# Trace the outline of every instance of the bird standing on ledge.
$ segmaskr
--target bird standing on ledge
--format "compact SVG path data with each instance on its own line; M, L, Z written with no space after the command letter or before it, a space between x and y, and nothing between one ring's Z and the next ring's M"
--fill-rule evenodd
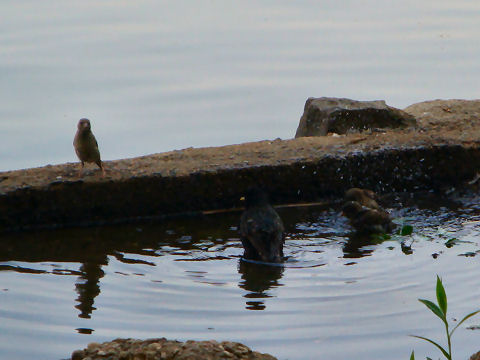
M258 260L266 262L281 262L283 259L283 247L285 238L283 222L278 214L269 203L266 194L260 189L256 187L249 189L245 195L245 200L246 208L241 217L240 224L240 233L241 239L244 249L244 259Z
M98 144L91 130L91 125L89 120L85 118L81 118L78 123L77 130L73 143L75 151L78 157L81 162L81 168L79 174L80 177L82 175L85 162L92 162L98 165L102 172L102 176L105 176L105 171L100 157L100 153L98 148Z

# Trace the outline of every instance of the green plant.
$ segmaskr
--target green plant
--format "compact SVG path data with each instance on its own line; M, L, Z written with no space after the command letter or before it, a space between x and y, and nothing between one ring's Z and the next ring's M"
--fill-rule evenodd
M413 226L409 225L404 225L398 230L397 234L403 236L407 236L412 234L413 232Z
M441 319L444 324L446 332L447 339L448 349L446 349L434 341L425 337L413 335L412 336L426 341L432 344L437 347L448 360L452 360L451 339L455 330L466 320L480 312L480 310L475 311L465 316L453 329L454 330L449 331L449 324L447 320L447 298L446 293L441 280L437 274L436 295L438 305L428 300L422 299L417 299L421 302L437 316ZM415 360L414 352L412 351L410 358L410 360Z
M397 231L397 232L392 235L385 233L375 233L371 234L371 236L372 240L382 242L382 241L394 239L400 241L398 242L402 242L405 240L401 237L412 235L413 231L413 227L410 225L402 225Z
M458 241L459 240L455 238L451 238L445 242L445 246L448 248L450 248L455 245L456 245Z

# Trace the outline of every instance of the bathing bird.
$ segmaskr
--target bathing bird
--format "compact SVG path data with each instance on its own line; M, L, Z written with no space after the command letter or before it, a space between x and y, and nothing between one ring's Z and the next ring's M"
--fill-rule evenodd
M344 197L345 201L355 201L359 203L359 204L363 206L371 209L382 210L376 200L376 194L372 190L356 188L352 188L347 190Z
M81 168L79 174L80 177L83 172L85 162L91 162L97 164L102 171L102 176L105 176L105 170L101 160L99 151L98 144L91 130L91 125L89 119L83 118L79 120L77 127L77 131L75 135L73 143L75 151L78 157L81 162Z
M355 228L358 233L389 233L397 226L392 222L388 213L384 211L370 208L363 206L358 201L347 201L342 208L344 215L350 220L350 224Z
M252 187L245 193L245 210L241 216L239 229L241 239L244 249L244 259L258 260L266 262L281 262L283 258L283 247L285 238L284 225L279 215L270 204L266 193L258 187Z

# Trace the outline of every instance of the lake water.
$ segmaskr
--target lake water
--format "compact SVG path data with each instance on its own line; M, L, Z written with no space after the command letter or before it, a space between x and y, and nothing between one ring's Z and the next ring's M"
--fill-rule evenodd
M389 201L396 222L414 225L413 235L382 241L356 237L339 211L339 205L279 209L288 233L285 248L287 259L283 267L240 261L243 251L237 233L239 213L225 213L196 218L124 226L48 231L3 235L0 240L0 359L65 359L75 349L83 348L91 341L108 341L117 337L222 340L241 341L258 351L271 353L281 359L359 359L407 359L414 348L418 359L440 357L433 346L408 336L414 334L426 336L439 341L445 337L441 322L416 299L435 299L435 274L443 278L449 301L449 322L479 308L480 290L478 272L480 264L480 198L476 196L454 199L424 196L391 196ZM480 348L480 330L467 329L480 325L480 316L469 320L457 330L453 340L455 358L465 359ZM444 243L453 238L457 239L455 245L448 247Z
M0 3L0 54L0 171L72 161L76 161L72 144L78 118L90 117L104 159L124 158L188 147L211 146L267 139L293 137L306 99L311 96L347 97L360 100L385 99L390 105L402 108L415 102L438 98L477 98L479 93L478 65L480 61L480 3L474 0L374 1L250 1L212 0L200 2L184 0L176 1L141 0L137 1L46 1L20 0Z

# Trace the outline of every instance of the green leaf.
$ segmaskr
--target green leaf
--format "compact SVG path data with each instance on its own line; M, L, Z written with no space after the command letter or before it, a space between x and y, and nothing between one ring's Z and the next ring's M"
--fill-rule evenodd
M417 338L422 339L428 342L429 342L438 348L443 354L447 359L451 360L451 358L450 356L444 348L435 342L427 338L421 336L411 335L412 336Z
M422 299L417 299L421 302L426 306L436 315L446 324L446 319L442 311L437 305L432 302L428 300Z
M413 349L410 357L410 360L415 360L414 352Z
M446 293L441 280L437 274L437 278L436 291L437 301L441 310L444 315L444 317L446 317L447 311L447 298Z
M445 242L445 246L448 248L450 248L456 244L458 240L456 238L452 238L450 239Z
M450 333L450 336L452 336L454 331L466 320L471 317L479 313L480 313L480 310L473 312L465 316L455 327Z
M400 234L401 236L405 236L410 235L413 233L413 226L409 225L404 225L401 229Z

